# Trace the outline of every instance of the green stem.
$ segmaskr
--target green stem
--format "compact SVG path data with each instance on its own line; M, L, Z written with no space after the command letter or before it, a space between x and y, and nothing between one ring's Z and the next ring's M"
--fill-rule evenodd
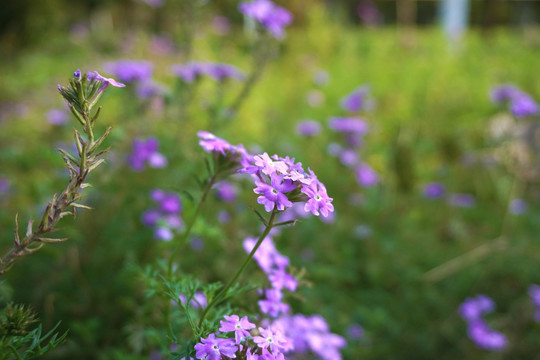
M181 238L178 240L176 248L173 251L169 260L168 265L168 276L170 277L172 273L173 263L174 265L174 260L182 249L185 244L198 217L202 208L203 203L204 203L207 196L210 191L216 180L216 173L209 178L205 187L198 202L194 213Z
M258 239L257 242L248 256L244 262L238 270L234 276L229 282L212 300L204 310L199 321L198 327L200 328L206 316L210 309L218 303L225 296L227 292L237 280L243 272L253 257L255 253L271 230L274 224L274 220L277 213L275 209L274 209L271 214L264 231Z

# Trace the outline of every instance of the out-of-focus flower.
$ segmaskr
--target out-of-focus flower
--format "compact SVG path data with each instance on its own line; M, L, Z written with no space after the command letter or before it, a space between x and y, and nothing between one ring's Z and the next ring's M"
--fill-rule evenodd
M1 175L0 176L0 195L2 195L8 192L11 186L9 179Z
M150 167L157 168L164 168L167 164L167 160L162 154L158 152L159 143L157 139L153 137L151 137L146 140L140 139L135 139L133 142L133 148L132 152L128 157L128 161L133 170L138 171L142 171L147 163Z
M306 100L309 106L314 108L318 108L319 107L323 104L325 100L325 96L324 93L319 90L312 90L308 92L306 96Z
M306 136L314 136L319 134L322 128L319 122L318 122L314 120L303 120L297 124L297 132L299 135Z
M510 203L510 212L515 215L520 215L526 213L528 209L528 204L522 199L516 198L518 199L513 199Z
M284 8L278 6L269 0L255 0L250 2L244 2L240 3L239 8L240 12L249 17L254 19L260 23L263 27L267 29L272 36L279 39L284 37L285 33L284 28L292 22L292 16L290 12Z
M493 102L497 104L509 103L511 113L517 117L523 117L540 114L540 105L537 104L532 97L515 86L511 84L498 85L490 91L490 96Z
M497 351L504 349L507 345L508 341L505 335L492 329L482 320L477 320L469 324L468 329L468 334L471 339L481 348L488 350Z
M64 125L68 123L69 119L69 115L66 110L60 109L52 109L47 112L46 118L47 116L47 122L53 125Z
M379 181L377 173L367 164L366 163L362 163L356 167L356 174L357 180L359 184L366 187L370 187L376 185Z
M436 182L431 182L433 183L426 184L423 189L422 193L424 197L433 199L440 198L445 195L446 191L445 187L441 184Z
M183 64L176 64L171 67L173 74L179 77L185 82L190 83L198 79L203 75L208 76L218 81L224 81L228 79L244 80L245 76L243 72L231 64L202 62L190 62Z
M215 185L217 197L223 201L228 202L233 202L236 200L238 191L236 187L236 186L231 183L226 181L223 181Z
M221 360L223 356L230 358L236 358L236 354L235 354L238 349L232 340L228 339L216 338L215 334L211 334L206 338L201 338L201 342L195 345L196 355L197 359L214 360Z
M373 99L368 99L369 91L369 86L365 85L356 89L348 95L344 97L341 101L341 107L345 110L351 113L356 113L364 109L373 107Z
M363 119L355 117L332 117L329 121L329 127L334 130L339 132L346 133L351 133L363 135L369 130L369 126Z
M356 340L364 338L365 332L361 325L355 324L351 324L347 329L347 334L349 337L350 338Z
M495 308L495 304L492 299L485 295L478 295L472 298L468 298L460 305L459 312L463 319L469 322L477 320L481 318L484 314L492 312Z
M255 324L251 323L246 316L240 319L238 315L232 315L230 316L224 315L225 321L221 320L220 325L219 331L226 332L235 332L235 340L236 344L240 344L243 340L250 336L249 330L255 328Z
M128 83L138 81L144 81L150 79L152 75L153 71L153 64L147 61L123 60L118 60L120 61L106 63L104 66L107 71L113 73L121 81Z

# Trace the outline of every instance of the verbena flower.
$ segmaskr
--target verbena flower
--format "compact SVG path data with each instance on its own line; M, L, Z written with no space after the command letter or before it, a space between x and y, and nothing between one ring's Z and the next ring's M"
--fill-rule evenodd
M356 89L341 100L341 107L348 112L352 113L356 113L363 109L372 106L367 98L369 91L369 86L365 85Z
M99 81L103 83L102 87L100 88L101 90L105 89L108 85L111 85L115 87L125 87L125 84L119 82L112 78L107 78L100 75L97 71L92 71L94 72L88 72L88 80L91 81Z
M519 199L513 199L510 203L510 212L515 215L520 215L526 213L528 209L528 205L526 201L518 198Z
M478 320L471 322L468 326L468 335L479 347L487 350L498 351L504 349L507 345L508 341L505 335L492 329L482 320Z
M264 205L266 211L268 212L272 211L274 207L278 210L285 210L286 207L291 207L292 203L284 193L290 192L296 189L296 185L291 180L287 179L284 180L284 176L273 172L270 176L270 185L265 182L256 180L255 183L258 186L253 190L257 194L262 194L257 199L257 203Z
M254 336L253 341L261 348L266 349L270 349L272 354L276 354L286 350L290 347L288 339L284 336L281 330L269 328L267 329L259 327L260 336Z
M299 122L297 125L297 132L299 135L306 136L313 136L317 135L321 132L322 128L319 122L318 122L314 120L306 120Z
M531 298L532 302L536 309L534 318L536 322L540 322L540 286L535 284L530 285L530 286L528 291Z
M484 314L492 312L495 308L495 304L492 299L485 295L478 295L472 298L468 298L460 305L459 312L463 319L470 322L480 319Z
M263 314L267 314L272 317L276 317L282 313L288 313L290 309L290 306L283 302L282 303L283 295L282 291L274 288L264 289L265 298L258 301L260 309Z
M361 135L365 134L369 130L369 126L363 119L356 117L333 117L329 119L329 127L334 130L343 133L351 133Z
M158 207L150 209L144 212L141 218L143 224L154 229L154 236L157 240L170 241L174 236L173 230L180 230L183 226L183 221L179 214L182 209L180 196L175 193L168 193L159 189L151 190L150 197L157 203Z
M362 163L356 167L356 177L359 184L366 187L370 187L376 185L379 180L377 173L366 163Z
M235 332L235 340L236 344L240 344L246 338L250 337L248 330L255 328L255 324L251 323L246 316L240 319L238 315L232 315L230 316L224 315L225 321L221 320L220 325L219 331L224 332Z
M47 113L46 117L49 124L56 125L64 125L68 123L69 121L69 115L66 110L60 109L52 109L47 112Z
M195 345L196 355L196 359L215 360L221 360L223 355L229 358L236 358L236 352L238 349L233 340L229 339L216 338L215 334L211 334L206 338L201 338L201 342Z
M425 197L435 199L444 196L446 191L444 185L434 182L425 185L422 191L422 193Z
M292 16L290 12L284 8L278 6L269 0L255 0L250 2L244 2L240 3L239 8L240 12L246 16L254 19L262 25L273 36L279 39L284 37L285 33L284 28L292 22Z
M8 192L11 186L9 179L1 175L0 176L0 195L2 195Z
M273 327L281 330L291 343L289 351L295 354L305 354L311 352L315 354L320 358L326 360L341 360L340 349L346 345L345 339L338 335L331 333L325 319L318 315L306 316L299 314L279 317L272 322Z
M517 117L523 117L540 114L540 105L537 104L532 97L515 86L510 84L506 84L504 85L500 85L496 87L491 91L490 96L494 103L499 104L509 103L511 113Z
M118 60L120 61L106 63L104 66L107 71L113 73L121 81L128 83L138 81L146 81L152 77L153 69L153 64L147 61L125 60Z
M133 144L132 153L128 157L128 161L133 170L138 171L144 170L146 164L153 168L164 168L167 164L167 160L164 155L158 152L159 143L157 139L153 137L151 137L145 140L141 139L134 139Z
M493 88L490 92L490 97L492 101L496 104L500 104L512 100L522 92L514 85L510 84L502 84L504 85L499 85Z
M207 304L207 300L206 295L202 292L196 292L190 302L189 305L195 309L201 309L206 308ZM179 298L180 302L185 306L187 303L187 299L185 295L183 294L179 294L178 298Z
M215 185L216 191L216 196L221 200L227 202L233 202L236 200L238 191L236 187L236 186L231 183L226 181L223 181Z

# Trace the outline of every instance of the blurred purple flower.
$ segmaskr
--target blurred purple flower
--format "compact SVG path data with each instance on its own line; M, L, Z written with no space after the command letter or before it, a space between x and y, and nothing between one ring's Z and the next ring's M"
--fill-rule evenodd
M165 93L166 89L163 85L156 82L150 79L139 82L136 88L136 94L139 98L143 99L147 99L156 96L160 96Z
M171 230L171 229L164 227L157 227L154 232L154 237L159 240L167 241L171 241L174 236Z
M445 195L446 190L445 189L444 185L441 184L436 182L431 182L433 183L426 184L423 189L422 192L425 197L433 199L439 198Z
M216 196L221 200L225 202L233 202L236 200L237 196L237 191L238 193L236 186L231 183L226 181L223 181L215 185L216 192Z
M8 192L11 186L9 179L1 175L0 176L0 195L2 195Z
M125 60L120 60L115 62L109 62L104 64L105 69L109 72L113 73L120 81L127 82L144 81L150 79L152 75L153 71L153 64L147 61Z
M347 332L348 336L352 339L357 340L361 339L364 337L365 333L364 329L359 325L357 324L353 324L348 327Z
M226 210L222 210L218 213L217 218L219 222L224 224L229 223L231 219L231 215Z
M271 288L264 291L265 297L263 300L259 300L258 302L260 309L263 314L267 314L272 317L277 317L281 313L285 314L289 312L290 308L287 304L282 302L283 295L281 291L277 289Z
M378 182L378 176L376 172L367 164L366 163L362 163L356 167L356 174L357 180L359 184L366 187L370 187L376 185Z
M495 307L495 303L492 299L485 295L478 295L472 298L467 298L460 306L458 311L462 318L467 321L470 322L478 320L485 314L494 311Z
M468 326L468 334L471 339L481 348L488 350L497 351L504 349L507 345L507 338L503 334L496 331L492 329L482 320L478 320L471 322Z
M493 88L490 92L490 97L492 101L496 104L501 104L508 101L513 99L522 92L515 86L511 84L502 84L504 85L499 85Z
M239 8L240 12L246 16L254 19L260 23L265 28L269 31L272 36L279 39L284 37L285 33L284 28L292 22L292 16L290 12L284 8L278 6L269 0L255 0L250 2L244 2L240 3Z
M228 79L245 80L245 75L239 69L232 65L224 63L214 63L192 62L174 65L171 68L173 74L183 79L185 82L190 83L198 79L202 75L206 75L218 81L223 81Z
M365 108L368 104L367 98L369 91L369 86L365 85L356 89L348 95L344 97L341 101L341 107L345 110L351 113L356 113Z
M520 215L526 213L528 209L528 204L522 199L516 198L518 199L513 199L510 204L510 212L515 215Z
M196 251L202 251L204 247L204 243L202 239L199 237L193 237L191 241L190 242L191 247Z
M340 160L343 165L351 167L351 166L355 165L358 161L358 156L356 151L352 149L346 149L341 152L341 153L339 157Z
M369 127L367 123L363 119L356 117L333 117L329 119L329 127L334 130L340 132L347 133L351 133L363 135L368 131Z
M234 66L229 64L221 63L217 63L213 64L207 64L205 71L206 75L207 75L215 80L219 81L223 81L229 78L239 80L244 80L245 78L244 73Z
M53 125L65 125L69 120L69 115L66 110L60 109L52 109L47 112L46 118L47 116L47 122Z
M146 162L150 167L157 168L164 168L167 164L167 160L162 154L158 152L159 143L157 139L153 137L151 137L146 140L140 139L135 139L133 142L133 148L132 152L128 157L128 161L133 170L138 171L144 170Z
M340 155L343 150L342 146L339 144L334 142L329 144L328 143L327 151L329 155L336 157Z
M201 342L196 344L194 347L196 351L196 355L197 359L214 360L221 360L224 356L228 358L236 358L236 354L235 354L238 349L234 344L234 341L228 339L216 338L214 334L209 334L207 338L201 338Z
M510 104L510 110L514 116L519 117L524 117L533 115L537 115L540 111L540 107L533 99L533 98L526 94L521 94L513 99Z
M165 36L154 35L151 40L150 46L152 54L163 55L167 54L171 54L174 50L175 46L174 43L169 37Z
M467 208L472 207L474 206L476 202L474 196L470 194L456 193L452 194L450 194L448 198L448 204L455 207L460 207Z
M297 132L299 135L306 136L314 136L319 134L322 128L319 122L318 122L314 120L303 120L297 124Z

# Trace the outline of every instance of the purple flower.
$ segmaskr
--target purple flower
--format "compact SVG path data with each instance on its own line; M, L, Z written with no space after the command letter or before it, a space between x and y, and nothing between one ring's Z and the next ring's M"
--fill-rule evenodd
M8 192L10 188L10 182L6 177L0 176L0 195L4 194Z
M455 194L451 194L448 199L448 203L452 206L458 207L462 207L466 208L471 207L475 205L475 200L474 196L470 194L456 193Z
M117 78L121 81L128 82L142 81L146 81L150 79L152 75L153 71L153 64L147 61L123 60L118 60L120 61L106 63L104 66L108 72L114 73Z
M290 12L283 8L276 5L269 0L255 0L251 2L244 2L240 3L239 8L240 12L246 16L254 19L260 23L265 28L276 38L283 38L285 34L284 27L288 25L292 22L292 16Z
M498 351L504 349L507 345L507 338L503 334L496 331L492 329L482 320L477 320L470 323L468 327L468 336L481 348L488 350Z
M526 202L522 199L517 198L519 199L513 199L510 204L510 212L515 215L519 215L523 214L528 211L528 206Z
M288 340L279 329L266 329L259 327L260 336L254 336L253 341L261 348L266 349L270 349L274 355L280 352L289 348Z
M364 329L361 326L357 324L353 324L348 327L347 332L349 337L356 340L361 339L364 337L365 333Z
M348 95L341 100L341 107L345 110L351 113L356 113L365 108L367 104L367 100L366 98L369 92L369 86L365 85L356 89Z
M226 156L226 151L232 151L235 147L230 144L226 141L208 132L204 131L199 131L197 134L200 139L199 144L205 151L210 152L219 152Z
M142 216L142 220L143 224L149 227L154 227L157 223L160 218L161 218L161 212L155 209L151 209L144 212Z
M356 167L356 174L357 180L359 184L366 187L370 187L376 185L378 182L378 176L376 172L367 164L366 163L362 163Z
M235 332L235 340L236 344L240 344L243 340L250 336L250 334L247 330L255 328L255 324L249 322L249 321L246 315L241 320L238 315L225 316L224 317L226 321L221 320L220 322L221 328L220 326L219 331L224 332Z
M262 300L258 301L260 309L263 314L267 314L272 317L277 317L281 313L287 313L290 309L289 305L282 302L283 295L281 291L274 288L264 290L266 298Z
M332 117L329 121L329 127L334 130L339 132L346 133L351 133L361 135L365 134L368 131L369 127L363 119L355 117Z
M255 253L254 257L259 266L266 274L270 274L274 269L282 270L289 266L289 259L285 256L280 253L275 247L274 243L271 237L266 237L263 241L260 246ZM243 243L245 251L250 254L257 240L253 238L246 238Z
M495 304L492 299L484 295L479 295L472 298L467 298L461 305L459 309L459 313L463 319L469 322L475 321L480 319L486 313L492 312L495 308Z
M532 284L529 288L529 294L535 306L540 307L540 286L535 284Z
M159 240L167 241L167 242L172 240L174 236L174 235L170 229L165 227L157 227L154 232L154 237Z
M236 200L237 194L237 190L236 186L235 186L229 182L225 181L223 181L217 184L216 185L216 193L217 197L223 201L228 202L233 202Z
M277 270L273 270L268 276L273 288L279 290L285 288L293 292L295 291L298 285L298 282L295 277L289 274L281 268Z
M346 166L352 166L356 164L358 160L358 156L356 151L352 149L345 149L340 153L339 158L342 164Z
M306 194L309 198L304 206L304 210L313 214L319 217L319 213L326 217L330 214L329 213L334 211L334 207L332 203L332 199L327 195L327 191L325 187L322 183L316 180L307 185L302 188L302 192Z
M283 210L288 207L292 207L292 202L286 197L285 193L292 191L297 188L290 179L283 180L283 175L278 175L275 173L271 175L271 183L270 185L264 182L258 180L254 181L257 186L253 191L257 194L262 194L257 199L258 204L264 205L266 211L270 212L275 208L278 210Z
M163 212L168 213L177 213L181 211L181 206L180 197L178 194L174 193L168 193L170 194L165 194L161 200L159 202L160 208Z
M196 356L197 359L214 360L221 360L223 355L229 358L236 358L236 352L238 349L232 340L226 339L216 338L215 334L211 334L206 338L201 338L201 343L195 344Z
M88 80L91 81L99 81L103 82L103 84L100 89L104 90L109 84L115 87L125 87L125 84L116 81L115 79L111 78L107 78L102 76L96 71L92 72L88 72Z
M505 84L503 85L499 85L493 88L490 93L490 97L492 101L496 104L500 104L514 99L518 95L522 92L515 86L511 84Z
M208 64L205 73L209 76L215 80L219 81L223 81L229 78L239 80L244 80L246 75L237 68L232 65L228 64Z
M139 98L143 99L147 99L156 96L162 96L165 92L165 88L164 86L149 79L150 80L144 80L138 83L136 90L136 94Z
M540 111L540 106L528 95L524 93L518 96L517 96L511 101L510 106L510 110L514 116L519 117L524 117L538 114Z
M189 62L191 63L173 65L171 68L173 74L179 77L186 82L190 83L197 79L197 78L204 73L203 68L199 63L193 62Z
M443 196L445 196L444 195L446 191L444 185L434 182L426 185L424 187L422 192L425 197L433 199L439 198Z
M68 113L64 110L58 109L52 109L47 112L47 122L53 125L64 125L69 121L69 117Z
M196 292L190 302L190 306L194 308L195 309L201 309L206 307L207 305L207 299L205 294L201 292ZM183 294L179 294L179 299L181 303L185 306L187 301L186 296Z
M140 139L135 139L133 142L133 147L132 154L129 155L128 160L133 170L138 171L142 171L144 168L146 163L148 163L150 167L157 168L161 168L167 166L167 160L162 154L158 152L159 143L157 139L153 137L151 137L146 140Z
M219 222L224 224L229 223L231 219L231 215L226 210L222 210L218 213L217 218Z
M314 120L306 120L299 122L297 126L297 132L299 135L306 136L313 136L318 135L321 131L321 127L320 123Z

